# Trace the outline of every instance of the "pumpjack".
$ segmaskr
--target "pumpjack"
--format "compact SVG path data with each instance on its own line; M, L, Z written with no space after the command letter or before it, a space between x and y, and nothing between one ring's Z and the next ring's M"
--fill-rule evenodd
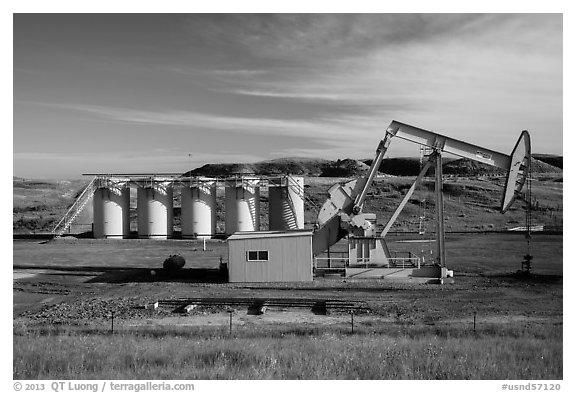
M522 131L510 155L505 154L430 131L396 121L392 121L377 148L375 158L365 176L340 184L335 184L328 190L329 196L318 214L317 226L313 236L313 255L318 256L348 235L349 259L346 268L346 275L362 277L364 273L371 272L371 277L377 276L418 277L440 279L451 277L453 273L446 265L442 164L442 154L447 153L504 169L507 173L500 209L501 213L505 213L520 194L528 175L531 157L530 134L526 131ZM431 167L435 167L436 229L436 261L430 266L421 266L419 261L415 262L406 258L394 258L387 245L385 238L418 185ZM370 188L377 174L381 163L391 143L396 138L415 143L430 152L420 172L379 235L376 234L376 215L362 211Z

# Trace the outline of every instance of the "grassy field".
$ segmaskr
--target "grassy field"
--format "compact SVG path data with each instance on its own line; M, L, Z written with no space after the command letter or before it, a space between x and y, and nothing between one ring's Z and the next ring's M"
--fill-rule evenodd
M277 328L238 330L231 335L216 329L165 330L111 335L94 333L60 332L23 333L14 337L14 352L19 354L14 360L14 379L148 379L152 376L157 379L422 379L563 379L561 327L554 330L483 328L474 333L471 329L416 327L401 328L394 332L381 331L369 332L362 328L354 334L339 332L335 329Z

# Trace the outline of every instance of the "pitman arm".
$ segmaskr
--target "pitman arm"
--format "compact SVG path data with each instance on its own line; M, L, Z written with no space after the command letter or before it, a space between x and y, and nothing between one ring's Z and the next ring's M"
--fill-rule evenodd
M393 135L387 131L384 139L380 141L379 145L376 151L376 156L367 174L364 178L360 180L363 184L360 193L356 197L354 202L353 211L354 214L358 214L361 213L363 205L369 189L379 169L381 163L390 144Z

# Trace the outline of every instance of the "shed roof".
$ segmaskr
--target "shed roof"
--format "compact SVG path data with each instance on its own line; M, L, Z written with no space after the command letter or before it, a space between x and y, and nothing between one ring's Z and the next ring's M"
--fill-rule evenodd
M235 232L227 239L230 240L250 239L259 238L267 238L290 237L307 236L311 236L313 232L310 230L292 230L288 231L267 231L245 232Z

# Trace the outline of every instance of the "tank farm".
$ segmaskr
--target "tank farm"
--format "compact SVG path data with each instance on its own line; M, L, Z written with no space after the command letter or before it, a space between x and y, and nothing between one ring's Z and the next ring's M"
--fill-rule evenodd
M224 178L196 177L185 178L165 175L161 176L149 175L95 175L93 182L93 237L99 239L126 239L135 236L130 230L131 190L136 190L137 237L143 239L168 239L174 237L174 191L179 189L181 197L181 238L186 239L210 239L222 234L217 232L218 189L224 193L224 235L228 236L236 232L248 232L259 231L261 227L260 216L262 190L268 190L269 218L268 227L270 231L280 231L304 229L304 182L302 177L290 176L265 177L257 176L236 176Z

